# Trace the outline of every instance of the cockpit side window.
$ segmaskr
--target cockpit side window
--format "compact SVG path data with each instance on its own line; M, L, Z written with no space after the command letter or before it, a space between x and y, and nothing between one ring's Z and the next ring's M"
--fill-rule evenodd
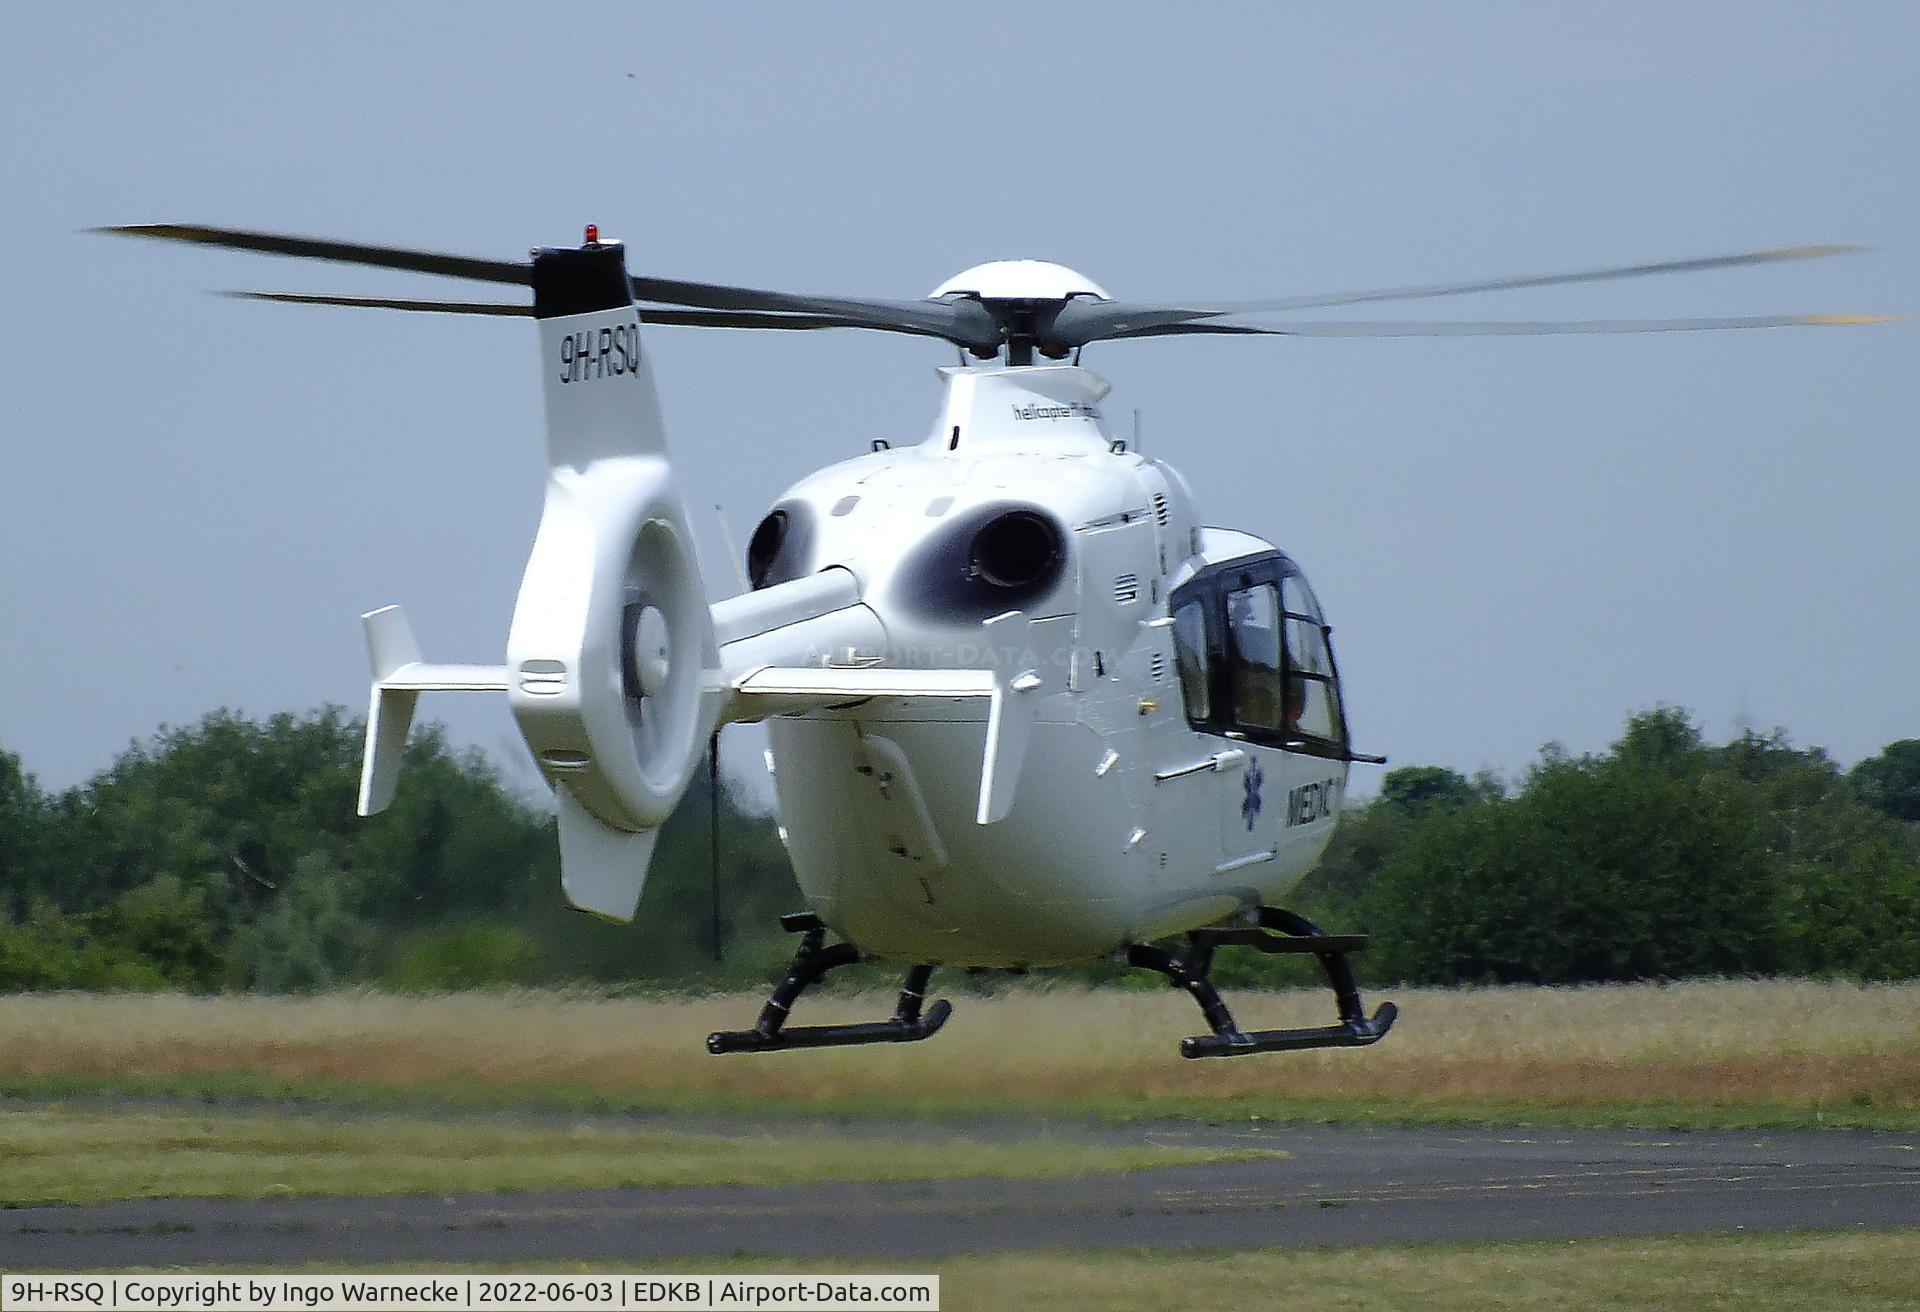
M1195 600L1180 606L1173 613L1172 632L1176 664L1188 720L1198 725L1212 719L1212 700L1210 692L1204 602Z
M1281 580L1284 609L1290 614L1312 620L1316 625L1323 623L1321 610L1313 593L1303 576L1297 573L1285 575Z
M1343 746L1343 723L1336 679L1325 626L1313 595L1299 575L1289 575L1282 579L1287 676L1287 729L1290 735L1337 746Z
M1263 583L1226 593L1229 670L1234 722L1244 729L1280 733L1288 724L1282 680L1280 609L1278 591L1271 583Z

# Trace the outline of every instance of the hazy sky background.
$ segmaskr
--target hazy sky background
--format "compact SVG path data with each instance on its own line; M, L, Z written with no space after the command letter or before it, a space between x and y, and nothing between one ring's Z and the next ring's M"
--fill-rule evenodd
M507 257L576 239L587 220L628 241L636 270L807 291L913 297L981 259L1036 256L1071 264L1126 299L1244 298L1672 258L1799 242L1862 242L1878 252L1787 267L1360 309L1356 317L1571 317L1920 310L1920 5L903 6L70 6L0 14L0 396L0 740L53 788L80 782L132 740L227 704L253 714L365 700L360 611L404 602L431 658L499 660L544 474L533 332L529 324L243 304L205 294L226 287L465 295L470 285L89 236L89 224L167 220L250 226ZM1358 747L1410 762L1519 771L1547 739L1601 749L1633 709L1676 702L1722 737L1743 719L1852 760L1920 730L1920 527L1916 527L1916 327L1530 340L1179 340L1096 345L1085 359L1114 383L1110 415L1142 410L1146 448L1184 470L1209 521L1271 536L1303 563L1330 612ZM716 591L731 585L709 506L724 501L738 538L796 477L883 438L918 441L932 418L945 346L901 337L655 331L652 341L671 440ZM503 700L442 698L422 708L529 779Z

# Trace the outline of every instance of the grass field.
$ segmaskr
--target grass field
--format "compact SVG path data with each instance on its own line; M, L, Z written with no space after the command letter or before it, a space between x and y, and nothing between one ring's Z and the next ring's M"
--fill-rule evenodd
M1161 1145L1121 1146L1035 1136L1013 1141L907 1138L881 1140L819 1131L723 1135L597 1125L531 1125L499 1120L216 1113L119 1107L106 1110L52 1106L0 1111L0 1207L180 1196L243 1198L485 1192L645 1186L783 1185L836 1180L889 1181L970 1178L1039 1179L1283 1154Z
M945 1312L997 1312L1001 1309L1044 1308L1067 1312L1125 1312L1177 1308L1184 1312L1324 1312L1355 1308L1369 1312L1733 1312L1909 1312L1920 1303L1920 1232L1892 1232L1268 1250L1205 1253L1132 1251L968 1256L932 1262L893 1263L725 1258L646 1264L647 1273L702 1272L938 1272ZM516 1270L633 1270L630 1264L537 1264Z
M1177 1308L1185 1312L1320 1312L1342 1308L1381 1312L1496 1312L1552 1308L1556 1312L1818 1312L1908 1312L1920 1302L1920 1234L1751 1237L1205 1253L977 1256L940 1263L942 1306L951 1312L1039 1306L1069 1312L1137 1312L1144 1308Z
M1712 1238L1271 1251L1221 1254L1116 1254L1097 1257L983 1256L941 1264L942 1306L950 1312L1038 1306L1068 1312L1137 1312L1145 1308L1177 1308L1184 1312L1326 1312L1331 1308L1373 1312L1676 1312L1908 1312L1920 1303L1920 1233Z
M1402 1021L1377 1047L1192 1062L1177 1057L1175 1039L1198 1029L1196 1008L1175 992L1027 988L986 998L957 994L955 1017L938 1037L924 1044L717 1058L703 1052L706 1032L747 1022L759 998L611 999L544 993L491 993L412 998L353 992L306 999L161 995L19 995L0 999L0 1092L37 1097L90 1090L458 1103L939 1116L1011 1111L1086 1116L1527 1121L1595 1124L1920 1127L1920 986L1751 981L1550 989L1396 990ZM1233 998L1244 1024L1265 1026L1326 1023L1332 1004L1319 990ZM820 992L803 1018L871 1018L891 1010L891 998Z

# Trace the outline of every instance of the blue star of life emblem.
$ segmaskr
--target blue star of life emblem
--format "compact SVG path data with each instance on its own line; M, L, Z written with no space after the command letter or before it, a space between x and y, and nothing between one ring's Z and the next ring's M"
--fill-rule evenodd
M1241 807L1241 812L1249 832L1253 831L1262 807L1262 790L1264 783L1264 774L1257 757L1248 764L1243 781L1245 794Z

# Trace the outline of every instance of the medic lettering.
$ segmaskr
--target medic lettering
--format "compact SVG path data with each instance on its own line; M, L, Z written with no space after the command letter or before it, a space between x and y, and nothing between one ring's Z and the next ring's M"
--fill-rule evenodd
M614 325L571 333L561 338L559 345L559 381L563 384L638 374L641 364L641 356L638 325L636 321L630 324Z
M1338 805L1340 783L1338 779L1330 778L1295 787L1289 791L1286 823L1288 827L1307 824L1331 817Z

